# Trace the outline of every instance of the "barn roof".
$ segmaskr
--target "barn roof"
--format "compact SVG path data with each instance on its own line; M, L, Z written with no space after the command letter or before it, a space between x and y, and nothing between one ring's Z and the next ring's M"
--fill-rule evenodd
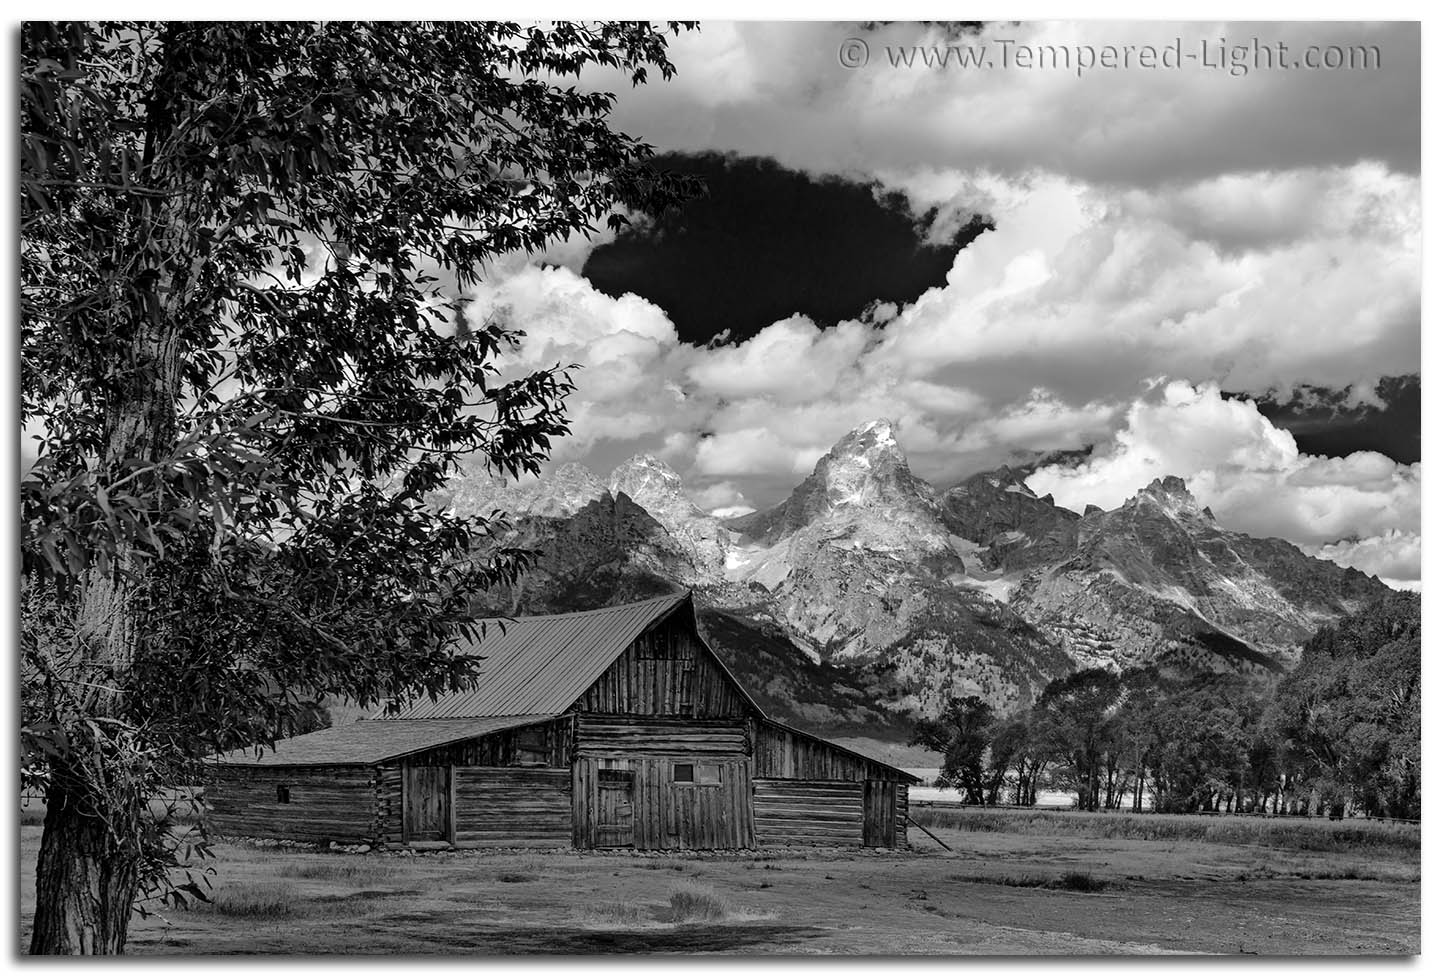
M373 718L386 721L565 712L645 630L690 600L689 591L640 602L593 610L546 616L484 619L477 622L485 628L479 640L463 644L461 651L483 659L474 688L432 700L417 701L392 716L377 715Z
M278 741L274 749L257 756L253 749L237 750L215 757L219 763L236 766L262 766L368 765L474 737L549 720L556 715L533 714L464 719L379 721L367 720L328 728Z

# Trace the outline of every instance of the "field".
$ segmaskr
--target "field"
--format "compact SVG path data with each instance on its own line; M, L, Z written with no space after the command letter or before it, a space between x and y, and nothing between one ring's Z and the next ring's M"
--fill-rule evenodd
M916 817L954 850L947 852L914 828L910 853L825 850L666 857L616 853L534 852L335 853L238 843L219 844L212 904L133 923L130 951L139 954L221 953L435 953L1078 954L1142 953L1369 954L1417 953L1420 939L1420 832L1416 827L1378 823L919 809ZM39 826L21 827L21 939L28 942Z

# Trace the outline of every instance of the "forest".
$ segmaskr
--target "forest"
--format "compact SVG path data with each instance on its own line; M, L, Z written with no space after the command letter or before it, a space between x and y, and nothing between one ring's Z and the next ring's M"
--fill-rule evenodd
M1322 629L1303 645L1297 667L1281 677L1259 678L1230 674L1170 675L1149 667L1122 672L1088 668L1050 682L1029 708L1000 715L978 697L954 698L939 718L918 722L912 740L945 756L936 785L957 790L966 804L1035 806L1040 786L1074 793L1078 809L1174 812L1277 813L1337 817L1349 815L1421 819L1420 675L1421 605L1416 593L1396 593Z

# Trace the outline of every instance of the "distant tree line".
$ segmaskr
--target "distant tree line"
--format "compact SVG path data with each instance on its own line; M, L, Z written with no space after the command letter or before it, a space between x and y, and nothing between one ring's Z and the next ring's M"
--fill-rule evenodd
M1077 807L1088 811L1155 808L1159 812L1277 812L1340 817L1347 813L1415 819L1420 817L1420 600L1416 593L1391 595L1317 633L1303 647L1298 667L1281 678L1260 679L1228 674L1176 677L1152 668L1115 672L1095 667L1050 682L1031 706L1003 716L976 696L952 699L939 717L918 722L912 740L944 755L938 786L958 789L965 803L1035 805L1039 784L1075 793Z

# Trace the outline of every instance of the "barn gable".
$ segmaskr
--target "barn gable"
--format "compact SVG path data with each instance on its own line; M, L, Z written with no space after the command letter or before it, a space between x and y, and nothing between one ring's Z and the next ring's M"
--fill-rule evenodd
M478 620L481 636L460 649L483 660L474 689L410 704L394 714L377 713L376 721L476 718L529 714L555 714L576 710L642 714L761 714L755 703L700 637L689 591L632 604L550 616Z

